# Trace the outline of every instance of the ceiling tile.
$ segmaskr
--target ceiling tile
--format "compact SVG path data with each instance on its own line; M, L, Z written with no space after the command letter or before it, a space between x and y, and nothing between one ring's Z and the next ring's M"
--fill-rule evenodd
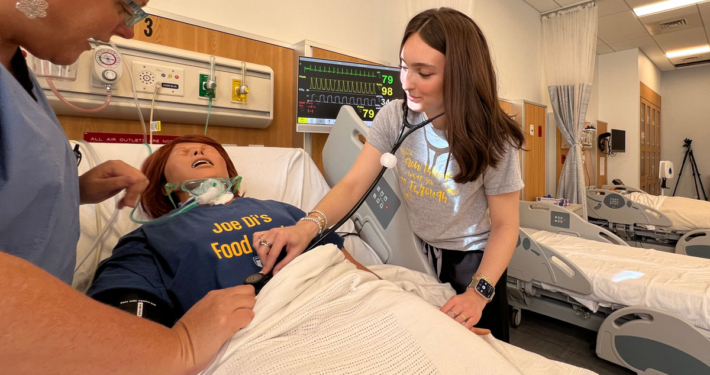
M656 54L664 55L663 50L658 46L656 42L651 36L643 38L635 39L610 44L609 46L615 51L621 51L636 48L638 48L647 55Z
M597 49L596 51L598 55L601 55L615 52L613 49L605 44L599 44L597 45Z
M664 54L651 54L653 55L646 54L647 56L654 64L657 67L662 71L669 71L676 70L674 66Z
M649 36L648 32L646 30L641 24L638 19L632 11L628 11L619 13L599 18L598 31L598 37L603 41L608 44L614 43L627 40L643 38Z
M598 12L598 17L602 17L621 12L627 11L630 9L627 5L624 0L597 0Z
M546 12L552 10L557 9L561 6L553 0L525 0L525 1L540 12Z
M706 36L705 31L702 27L695 28L671 33L656 35L654 37L659 46L663 49L664 52L670 52L681 49L703 46L709 44Z
M690 6L670 11L642 17L639 18L651 35L676 32L703 26L697 6ZM686 23L685 25L663 30L660 25L661 24L680 20L684 20Z

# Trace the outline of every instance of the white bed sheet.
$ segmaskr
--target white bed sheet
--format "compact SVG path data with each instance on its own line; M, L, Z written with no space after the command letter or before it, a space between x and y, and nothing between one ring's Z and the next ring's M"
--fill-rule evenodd
M330 189L310 157L303 149L262 147L244 147L224 145L238 172L243 178L241 190L247 197L275 200L291 204L305 211L311 210ZM119 214L118 219L113 228L101 241L101 252L95 254L76 272L73 285L77 290L85 291L88 287L98 262L109 257L118 240L123 236L139 227L129 219L130 209L125 207ZM146 145L92 143L90 145L98 155L100 161L121 160L138 169L149 155L149 149ZM80 207L81 235L77 249L77 258L81 259L89 250L97 235L96 205L85 205ZM357 236L347 236L344 244L354 258L364 265L382 264L381 260L369 246ZM102 222L105 226L114 210L115 204L112 199L101 204ZM90 167L91 156L88 150L82 147L83 158L79 170L80 174L86 172ZM338 232L354 232L354 224L349 220ZM153 152L161 146L153 145ZM140 217L140 210L135 213Z
M612 304L624 306L641 306L652 307L677 314L695 326L704 330L710 330L710 260L671 253L632 247L621 246L538 230L530 236L536 241L557 251L566 257L583 271L592 283L593 291L591 295L582 295L544 284L545 289L564 292L595 312L600 306L610 307Z
M405 374L515 374L544 375L565 374L580 375L592 372L551 360L498 341L489 336L479 337L437 310L454 293L448 284L440 284L431 276L394 266L373 267L384 279L395 278L397 283L375 278L372 274L356 270L333 245L326 245L296 259L270 281L258 296L253 322L233 337L204 374Z
M688 231L698 229L710 229L710 202L707 201L682 197L657 196L644 193L635 192L624 195L625 197L635 202L652 208L660 212L671 220L672 225L666 229L677 231Z

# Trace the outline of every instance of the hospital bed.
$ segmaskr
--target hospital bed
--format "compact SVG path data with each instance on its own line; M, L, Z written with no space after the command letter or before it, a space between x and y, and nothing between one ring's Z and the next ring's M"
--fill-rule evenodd
M328 267L315 256L337 257L339 253L315 253L318 249L299 258L272 279L261 292L255 310L255 321L228 342L204 374L258 373L263 374L286 373L310 373L319 366L332 369L331 362L348 361L349 369L361 366L367 361L360 361L356 351L332 352L340 344L354 344L383 348L382 358L398 353L404 365L411 363L422 366L436 363L439 373L452 373L446 369L460 367L471 370L456 373L478 374L495 373L540 375L555 374L590 375L588 371L554 361L498 341L489 336L481 339L447 318L442 322L451 335L443 338L421 328L427 326L423 320L442 317L436 307L454 294L448 285L439 284L429 273L419 249L403 246L376 247L374 251L356 235L348 235L345 246L358 261L371 268L391 284L375 280L363 280L370 274L354 273L345 269L343 279L324 280L343 265ZM330 188L308 155L300 149L225 146L243 180L241 190L250 197L283 201L305 210L312 209ZM119 159L137 168L151 151L144 145L94 144L79 143L83 155L80 174L101 161ZM79 291L88 287L99 261L109 256L119 238L138 227L128 219L129 209L118 211L117 219L100 243L100 248L76 273L74 285ZM78 248L78 258L85 257L96 236L114 214L114 201L98 205L81 206L81 237ZM478 356L461 356L462 350L452 351L435 340L454 338ZM388 312L386 324L352 320L364 312L370 314ZM302 371L277 371L274 366L292 366L305 356L326 356L313 359L313 363L306 361ZM413 351L412 343L439 347L438 353L400 356ZM368 336L359 342L353 337L367 327L374 335L394 335L370 344ZM393 284L424 299L397 294L391 299ZM358 233L350 222L337 232L343 233ZM401 338L396 352L391 352L393 337ZM320 276L314 277L312 267L327 268ZM354 303L353 295L363 294L364 305ZM427 273L411 271L393 264L406 265ZM300 344L309 348L305 351L293 352ZM392 220L388 228L403 228ZM376 358L371 363L388 362ZM343 309L346 304L353 305L352 309ZM394 373L379 369L376 373ZM376 293L382 298L368 298ZM292 288L285 294L282 288ZM336 369L328 373L343 373ZM374 240L375 245L383 244Z
M604 189L587 189L587 203L589 222L609 229L633 246L683 254L710 259L710 214L703 209L698 209L697 204L709 204L703 201L688 200L687 198L654 196L637 189L625 186L605 186ZM609 189L616 189L620 191L613 191Z
M513 325L520 324L521 310L529 310L598 332L596 350L599 357L628 368L640 374L710 374L709 310L710 296L706 291L710 285L710 261L630 247L620 238L608 230L588 223L564 208L532 202L520 202L520 235L514 255L508 269L508 283L509 303L514 308ZM695 285L699 292L695 294L681 288L672 289L679 284ZM637 303L624 303L624 300L632 300ZM693 276L686 277L685 272L691 272ZM668 272L657 272L664 267Z

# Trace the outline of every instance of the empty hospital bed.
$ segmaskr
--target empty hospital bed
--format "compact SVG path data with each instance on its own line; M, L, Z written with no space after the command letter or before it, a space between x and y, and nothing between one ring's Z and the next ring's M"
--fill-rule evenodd
M355 271L338 260L339 252L321 248L300 257L271 280L259 295L253 323L229 340L204 374L264 373L342 373L349 369L353 373L451 373L482 374L495 373L540 375L555 374L589 375L591 372L547 359L488 337L480 338L441 314L435 306L453 295L453 290L425 273L411 271L390 264L404 264L427 272L426 262L419 260L419 248L392 246L373 251L357 236L347 236L345 246L358 261L370 267L387 281L380 281L365 273ZM227 150L243 178L242 190L247 196L284 201L305 210L311 209L330 188L305 151L298 149L226 146ZM82 144L80 150L84 155L79 173L85 172L94 163L118 158L138 168L150 151L145 145ZM118 212L118 218L100 243L100 251L93 253L76 273L75 287L82 289L88 286L98 261L109 256L119 237L138 227L128 219L129 208ZM114 212L114 202L110 201L100 205L81 206L82 233L78 249L78 259L87 255L98 232L104 228ZM421 329L426 323L441 318L447 335L436 335L434 331ZM463 346L452 352L444 343L453 338ZM356 233L354 226L346 224L339 232ZM397 293L398 288L413 292L409 294ZM398 224L391 222L388 228L397 228Z
M605 187L619 190L587 189L587 202L589 222L607 228L633 246L660 250L710 259L710 209L707 210L697 205L710 205L708 202L678 197L666 197L649 195L640 190L624 186Z
M514 307L515 324L520 324L521 310L530 310L598 332L596 350L599 357L628 368L640 374L710 374L710 340L707 333L710 328L710 260L692 258L675 254L630 247L617 236L605 229L587 222L562 207L526 202L520 202L520 235L514 256L508 268L509 303Z

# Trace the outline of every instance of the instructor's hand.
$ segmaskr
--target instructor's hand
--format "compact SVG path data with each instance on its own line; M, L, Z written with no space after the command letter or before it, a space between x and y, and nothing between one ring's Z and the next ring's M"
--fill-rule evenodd
M172 331L179 337L180 347L180 355L188 374L195 374L205 369L224 343L238 331L248 325L254 317L253 308L256 302L254 288L248 284L225 289L211 291L197 303L173 326Z
M275 228L268 231L254 233L253 238L253 246L262 262L263 268L261 273L267 274L273 269L275 275L284 267L299 255L303 253L310 242L318 232L318 227L314 223L306 221L300 221L294 226L279 228ZM284 248L287 253L282 261L276 264L277 259Z
M462 294L454 296L442 306L440 310L456 321L462 324L469 330L479 322L483 310L487 303L486 299L471 288L467 288L466 292Z
M92 204L99 203L107 199L112 197L125 189L126 194L117 206L120 209L127 206L135 207L139 196L145 189L148 185L148 180L140 171L121 161L111 160L98 165L79 177L80 195L80 200L81 204Z

